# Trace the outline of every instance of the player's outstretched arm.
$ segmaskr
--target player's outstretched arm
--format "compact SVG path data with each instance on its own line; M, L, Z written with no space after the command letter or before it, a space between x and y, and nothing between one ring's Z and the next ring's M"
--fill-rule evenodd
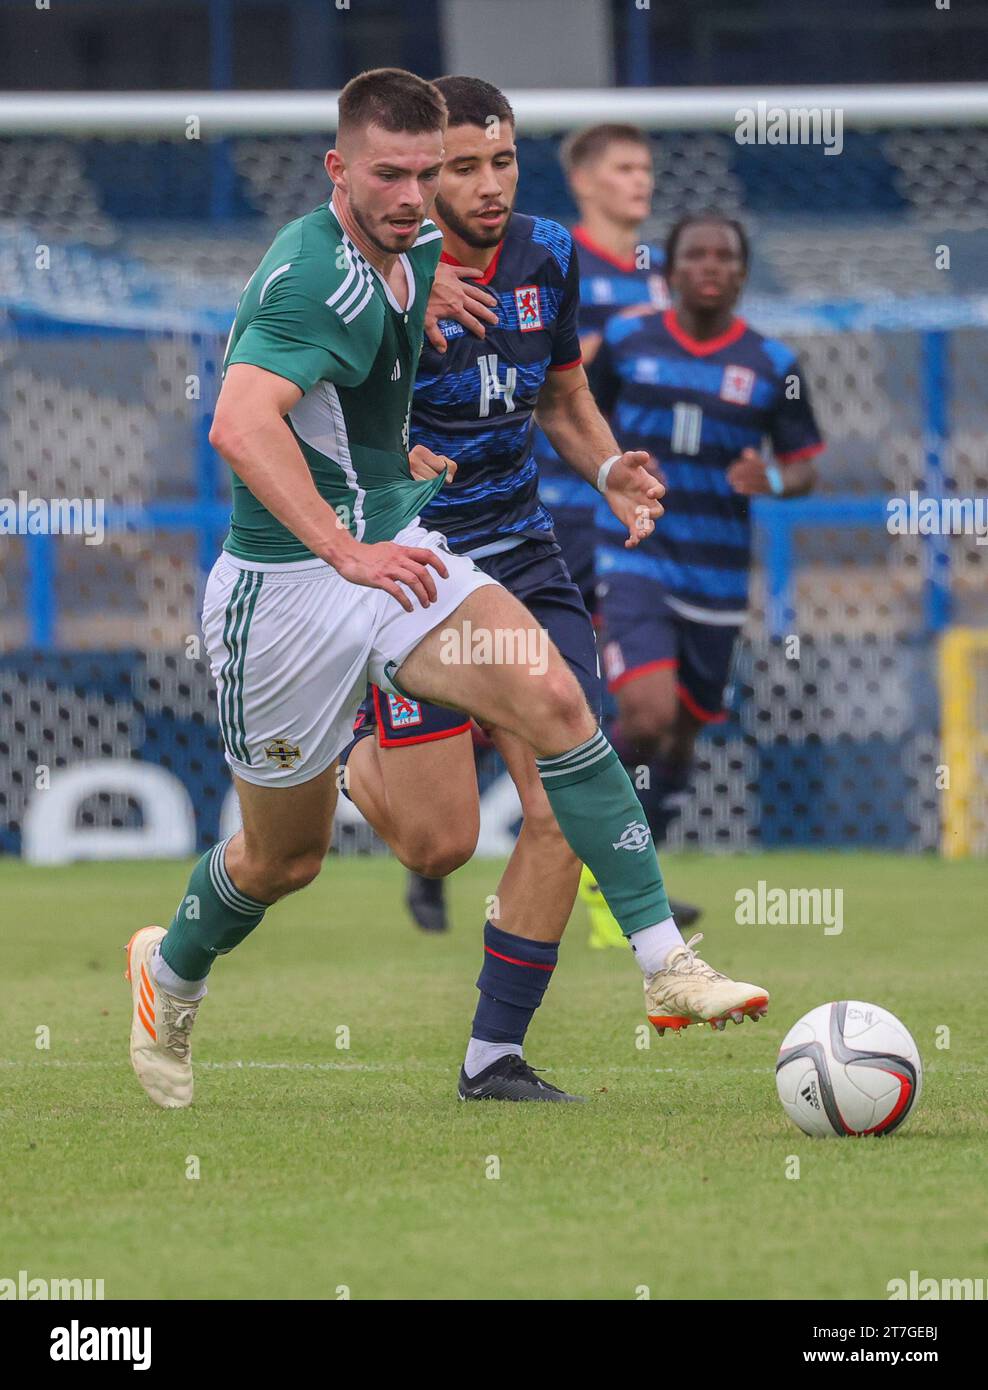
M583 366L577 366L568 370L549 373L540 391L535 413L536 420L561 458L592 485L600 486L602 466L609 461L602 490L613 512L629 529L626 547L633 548L654 531L654 524L664 511L659 499L665 494L665 487L654 472L654 462L646 451L622 451L591 393Z
M440 557L428 550L387 543L368 545L356 541L334 509L319 495L306 462L284 418L303 394L299 386L260 367L236 362L228 368L214 414L209 441L260 502L306 546L352 583L384 589L410 611L414 605L398 584L406 584L425 607L437 598L430 566L445 578L447 571Z

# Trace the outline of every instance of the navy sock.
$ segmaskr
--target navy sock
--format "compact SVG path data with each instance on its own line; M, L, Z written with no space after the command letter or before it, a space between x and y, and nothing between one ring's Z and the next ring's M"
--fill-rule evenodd
M484 961L477 983L480 996L472 1027L472 1037L486 1042L522 1044L529 1024L546 991L558 958L558 943L541 942L508 934L487 921L484 930Z
M670 768L657 761L648 763L648 787L636 787L642 807L645 812L654 843L659 846L664 842L669 825L682 813L682 795L689 787L689 769L679 767ZM633 772L629 769L629 775L636 780Z

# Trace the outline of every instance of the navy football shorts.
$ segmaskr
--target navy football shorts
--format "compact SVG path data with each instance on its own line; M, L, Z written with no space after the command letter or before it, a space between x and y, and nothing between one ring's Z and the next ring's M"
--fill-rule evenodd
M608 690L613 693L632 680L660 667L676 667L679 702L702 723L722 722L726 717L723 709L724 689L730 684L733 657L740 628L735 625L717 625L688 620L667 604L662 584L635 574L612 572L598 588L598 615L601 649Z
M477 567L503 585L522 602L545 629L578 680L593 713L599 720L603 695L594 630L580 592L569 573L557 543L528 538L513 549L475 560ZM407 746L449 737L471 729L471 718L462 712L425 702L393 695L371 686L353 727L356 734L376 726L381 747Z
M565 562L573 581L579 590L588 611L593 615L596 608L595 585L595 527L592 509L561 509L557 507L553 509L554 532Z

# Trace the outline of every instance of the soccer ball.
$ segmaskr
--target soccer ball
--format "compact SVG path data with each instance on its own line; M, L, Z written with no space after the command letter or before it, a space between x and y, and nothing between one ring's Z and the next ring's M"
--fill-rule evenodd
M888 1134L900 1126L918 1102L922 1087L922 1062L915 1042L903 1024L891 1012L870 1003L848 1000L820 1005L803 1016L783 1039L776 1067L777 1090L784 1109L799 1128L812 1137Z

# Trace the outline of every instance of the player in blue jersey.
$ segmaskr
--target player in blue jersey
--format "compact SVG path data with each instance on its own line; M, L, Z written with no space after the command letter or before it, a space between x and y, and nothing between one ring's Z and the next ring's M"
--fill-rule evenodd
M564 140L560 156L572 196L579 210L579 220L572 233L577 246L580 271L580 306L578 320L582 358L593 390L595 360L606 324L617 311L649 305L662 309L669 306L668 292L662 274L663 250L642 240L642 225L650 210L654 184L652 153L647 136L633 125L606 123L578 131ZM591 613L595 607L594 542L595 491L559 458L542 430L535 429L532 448L540 470L540 497L552 513L556 540Z
M633 125L605 123L574 132L562 143L561 160L572 196L579 210L579 220L573 231L580 262L580 340L591 389L595 389L595 362L607 324L615 314L633 309L667 309L671 301L662 271L664 250L643 240L642 225L650 210L654 184L652 149L647 136ZM596 493L560 459L542 431L536 428L532 446L540 468L540 496L552 512L556 537L569 570L592 614L596 608L594 554ZM591 946L623 946L624 940L589 870L581 876L581 895L588 908ZM670 903L679 926L690 926L702 915L696 906L674 899Z
M616 316L606 327L596 366L597 399L623 437L658 459L668 490L662 524L634 553L625 550L604 509L596 507L598 602L604 670L619 713L611 739L627 767L649 767L648 787L635 778L656 845L661 844L690 778L695 740L704 726L723 720L722 701L737 638L746 615L751 548L750 497L761 495L786 499L807 494L815 484L812 459L824 449L796 354L787 345L756 333L735 311L746 278L750 247L740 224L711 212L685 217L674 225L666 244L666 273L675 304L670 311ZM764 452L768 440L775 462Z
M497 309L497 321L481 339L444 319L445 352L423 348L412 402L409 441L458 464L455 477L423 510L423 522L443 532L453 552L467 555L521 599L578 678L591 710L599 713L601 692L593 625L554 540L551 516L539 500L530 438L535 414L554 444L582 477L599 481L632 549L651 528L659 488L645 467L647 452L622 453L587 387L576 326L579 276L572 235L556 223L512 212L517 179L513 113L500 91L477 79L453 77L436 82L448 105L446 155L434 208L447 262L477 267ZM487 914L478 1006L458 1088L462 1099L563 1100L566 1096L535 1076L522 1057L525 1032L555 967L559 943L575 898L581 863L563 838L528 746L501 728L491 733L519 792L523 827ZM406 866L427 877L441 878L473 855L479 828L478 796L469 719L455 710L374 690L347 756L344 789ZM647 1011L655 1025L677 1027L701 1017L720 1028L728 1015L759 1017L768 1000L764 990L713 973L684 943L670 914L650 966L633 946L646 977ZM477 633L479 651L449 650L449 662L522 661L538 680L545 653L512 649L507 632ZM629 821L614 848L635 859L650 848L646 825Z

